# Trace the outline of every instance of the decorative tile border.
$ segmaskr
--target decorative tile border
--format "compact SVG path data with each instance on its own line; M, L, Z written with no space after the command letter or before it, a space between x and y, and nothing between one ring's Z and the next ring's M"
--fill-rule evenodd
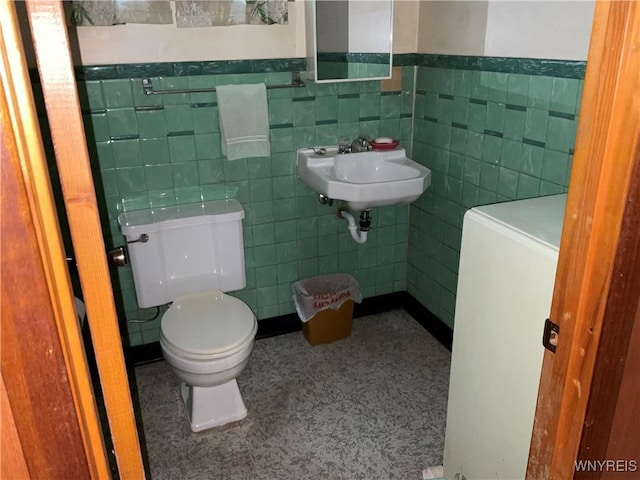
M302 71L306 70L306 58L287 58L284 59L244 60L163 63L151 63L89 66L76 67L76 76L78 80L100 80L134 78L161 76L179 76L225 74L239 74Z
M163 76L172 77L219 74L237 74L306 71L306 58L284 58L282 59L247 60L151 63L84 66L76 67L76 80L107 80ZM393 66L420 66L493 72L514 73L565 78L584 79L586 61L535 59L525 58L468 56L407 53L393 55ZM378 63L380 59L377 54L366 54L369 63ZM32 83L39 83L39 78L36 70L31 68L30 73ZM352 54L358 56L360 62L365 62L365 54Z
M471 56L424 54L414 54L415 65L429 67L458 69L493 72L548 76L564 78L583 79L585 74L586 62L582 61L499 57ZM394 56L395 65L397 56Z

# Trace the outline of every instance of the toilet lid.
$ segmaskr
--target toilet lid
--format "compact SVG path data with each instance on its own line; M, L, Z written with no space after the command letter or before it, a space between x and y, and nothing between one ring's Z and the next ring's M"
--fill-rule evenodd
M254 314L248 306L240 300L216 290L189 295L176 298L171 306L162 317L161 324L161 331L164 339L178 350L199 355L213 355L231 351L245 343L249 337L254 336L257 328L257 324Z

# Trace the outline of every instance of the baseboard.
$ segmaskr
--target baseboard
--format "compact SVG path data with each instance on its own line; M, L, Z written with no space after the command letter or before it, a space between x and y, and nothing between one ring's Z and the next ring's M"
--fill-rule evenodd
M363 299L361 304L356 304L354 308L354 318L357 318L403 308L421 325L446 348L451 351L453 335L453 330L443 322L406 291L401 291ZM256 335L257 340L302 330L301 322L296 314L287 314L276 317L260 320L258 324L258 331ZM129 347L126 352L127 364L136 366L160 360L163 358L159 342Z

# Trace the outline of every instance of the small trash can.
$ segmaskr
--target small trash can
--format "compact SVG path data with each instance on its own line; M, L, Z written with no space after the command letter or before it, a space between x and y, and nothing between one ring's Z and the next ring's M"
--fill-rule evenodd
M293 283L294 300L299 317L303 323L303 333L308 342L312 345L317 345L332 342L349 336L351 332L354 302L360 303L362 299L357 280L351 275L343 273L318 276Z

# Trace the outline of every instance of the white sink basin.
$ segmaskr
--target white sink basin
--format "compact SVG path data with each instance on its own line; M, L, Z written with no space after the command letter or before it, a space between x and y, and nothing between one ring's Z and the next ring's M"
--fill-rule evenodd
M387 151L374 151L344 154L337 154L337 147L329 147L323 156L308 148L298 150L297 161L297 172L302 181L315 191L332 199L346 201L352 210L367 210L375 207L398 204L407 204L413 202L431 185L431 170L408 158L404 148Z

